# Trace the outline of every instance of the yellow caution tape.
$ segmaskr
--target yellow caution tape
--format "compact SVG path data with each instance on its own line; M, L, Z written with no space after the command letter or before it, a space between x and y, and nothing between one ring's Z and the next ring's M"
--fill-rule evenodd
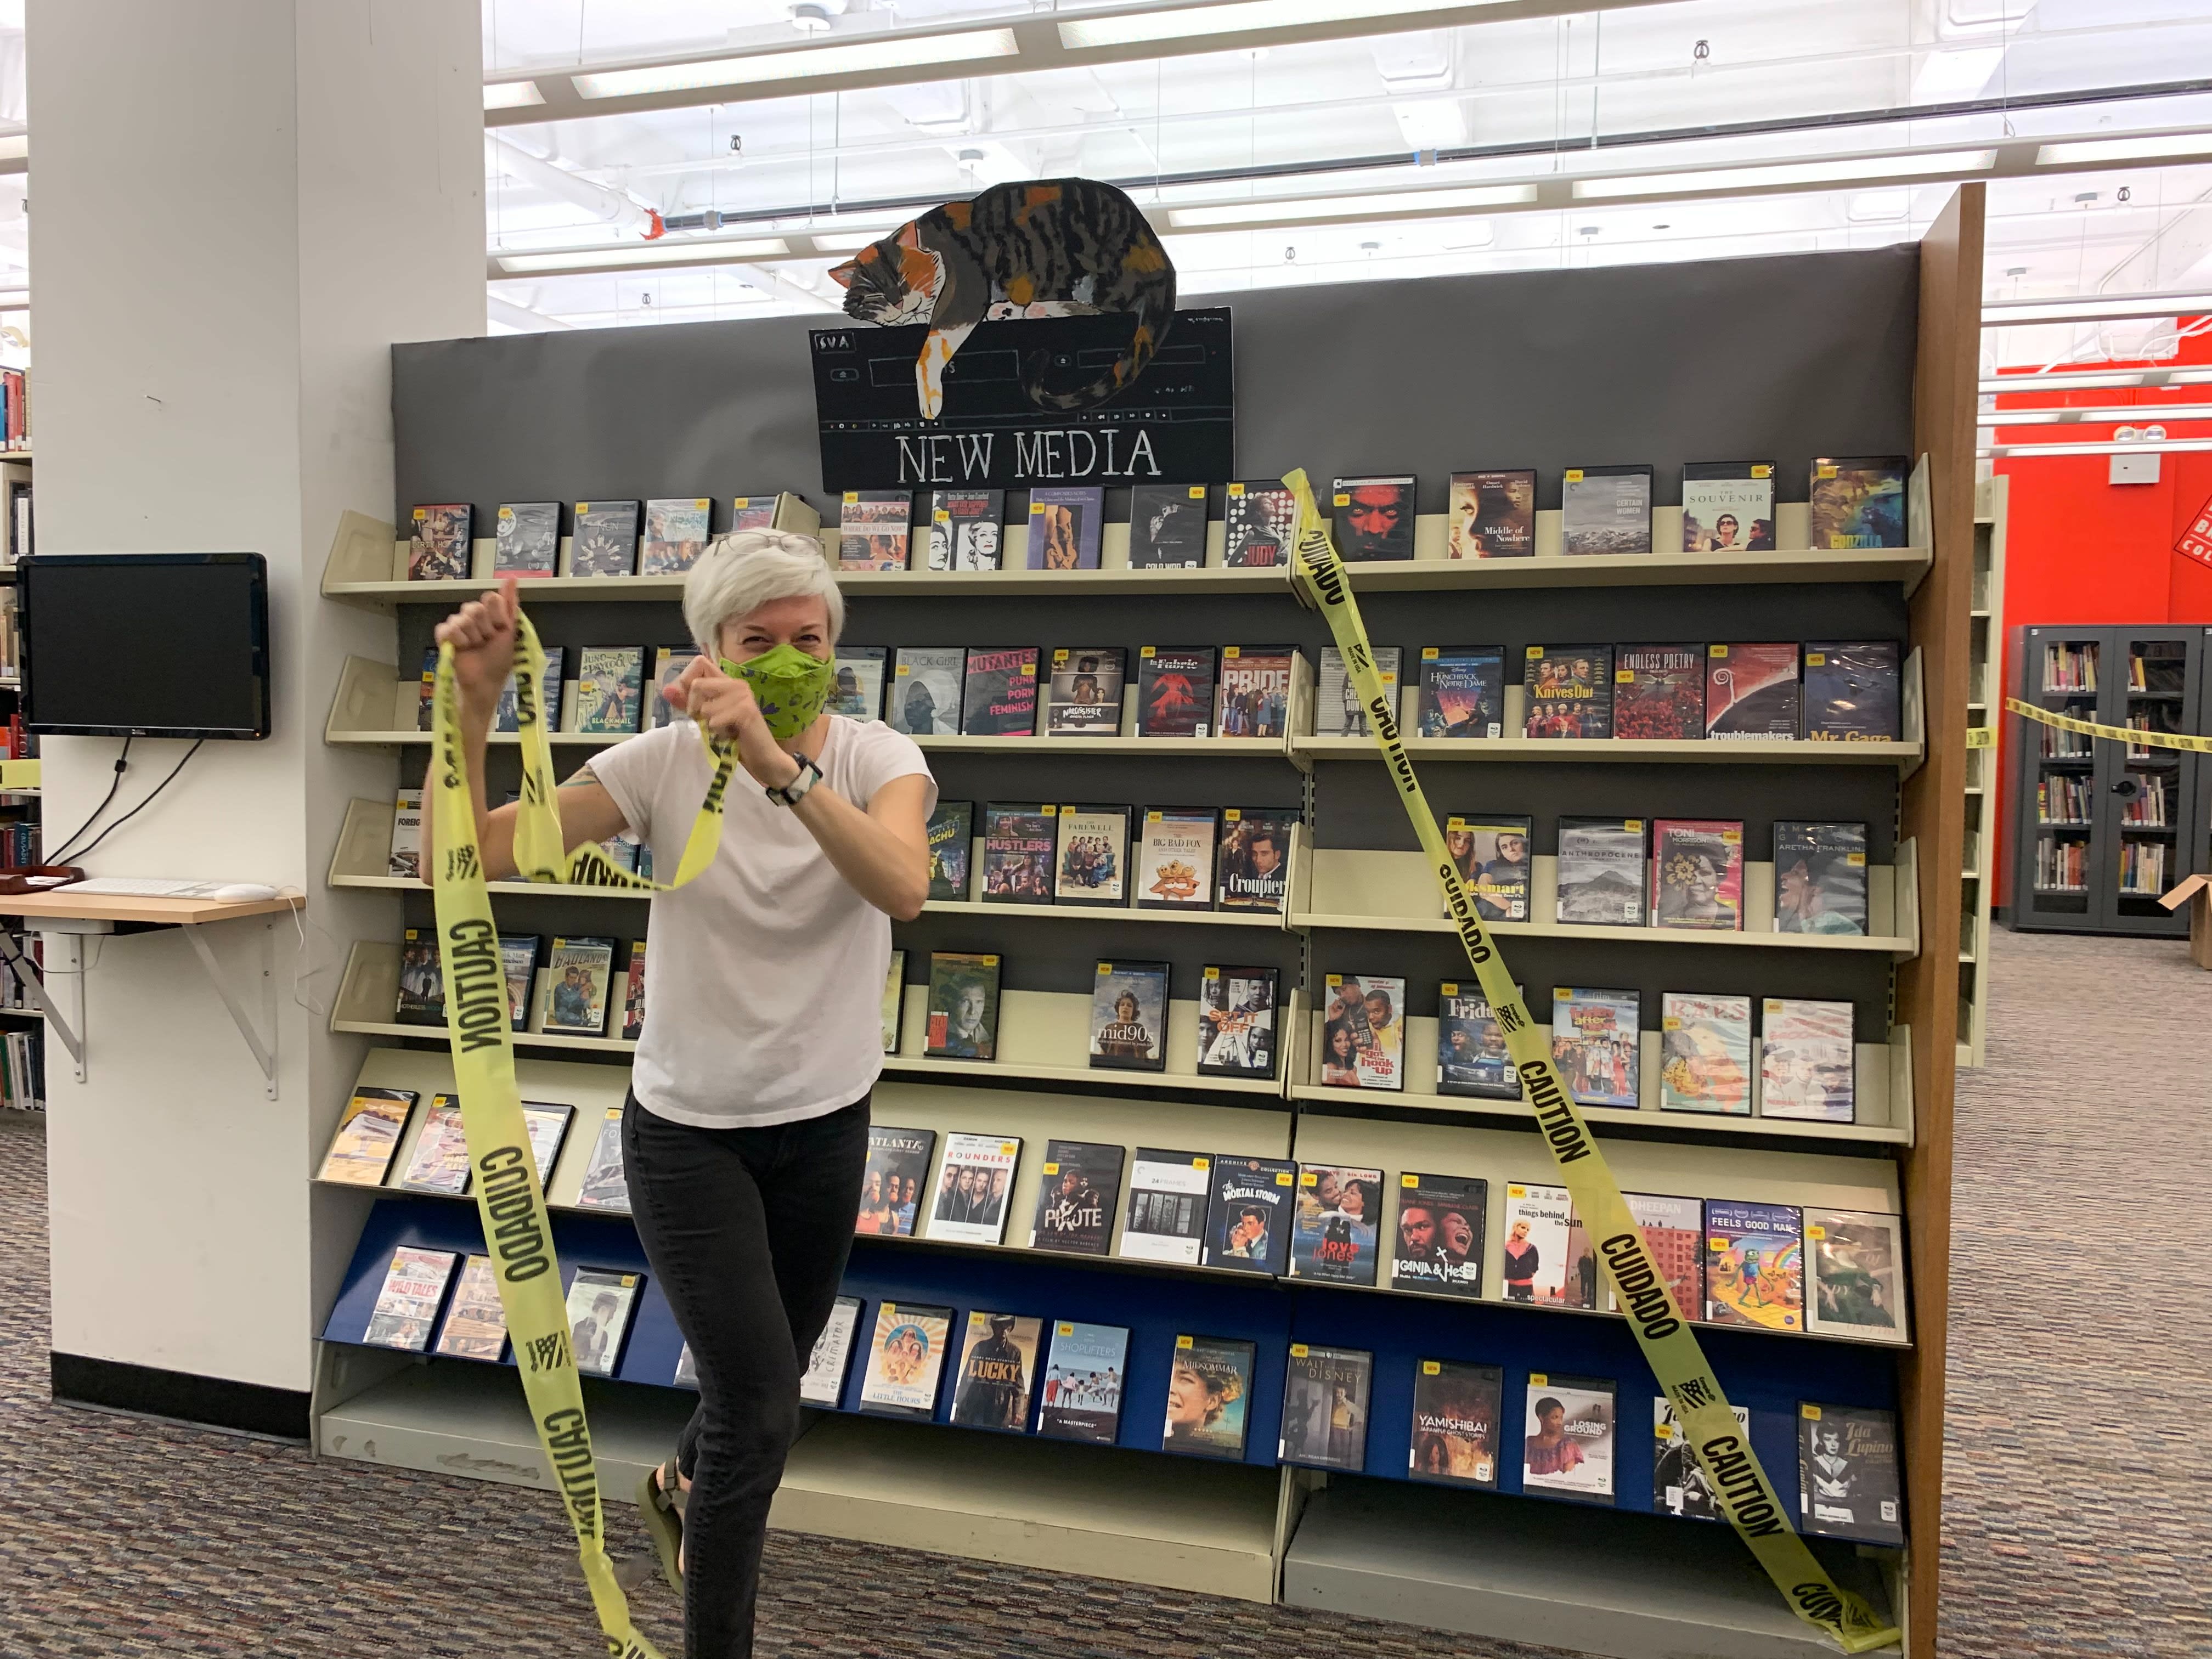
M2159 748L2212 754L2212 736L2148 732L2079 719L2046 710L2014 696L2006 698L2005 709L2048 726L2106 740L2121 741L2137 748Z
M1990 726L1973 726L1966 729L1965 744L1968 750L1994 747L1996 743L1996 728Z
M1856 1595L1836 1584L1794 1528L1788 1507L1766 1476L1647 1245L1620 1188L1563 1081L1455 866L1404 748L1393 702L1378 673L1354 597L1303 470L1284 476L1298 505L1295 574L1302 590L1323 615L1367 712L1368 722L1460 933L1464 949L1506 1042L1538 1126L1650 1368L1673 1405L1724 1513L1795 1611L1853 1654L1893 1644L1900 1633Z

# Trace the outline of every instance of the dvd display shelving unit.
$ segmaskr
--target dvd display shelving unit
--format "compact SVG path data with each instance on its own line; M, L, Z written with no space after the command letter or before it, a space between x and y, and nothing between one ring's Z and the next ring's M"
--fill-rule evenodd
M1467 974L1370 744L1309 736L1301 695L1285 741L969 739L928 745L945 799L1302 808L1281 917L933 902L895 936L908 955L903 1038L874 1097L880 1123L1022 1137L1006 1248L856 1239L848 1293L1125 1325L1132 1333L1115 1446L1000 1437L933 1424L818 1412L795 1445L773 1521L786 1528L1624 1655L1823 1653L1727 1529L1653 1514L1646 1423L1656 1389L1620 1318L1505 1305L1496 1282L1506 1183L1551 1178L1526 1105L1438 1095L1418 1063L1404 1095L1361 1094L1319 1084L1313 1000L1329 972L1403 975L1414 1055L1434 1039L1437 981ZM1413 748L1437 809L1534 813L1541 895L1563 812L1742 817L1753 853L1746 933L1715 938L1531 922L1498 929L1498 947L1540 1010L1554 984L1633 985L1653 1025L1663 988L1828 996L1855 1006L1862 1115L1850 1124L1592 1111L1617 1173L1631 1189L1902 1212L1911 1234L1911 1342L1884 1346L1738 1328L1699 1333L1785 1500L1796 1491L1799 1401L1898 1410L1910 1547L1893 1551L1814 1540L1835 1572L1900 1612L1911 1654L1933 1654L1960 885L1949 849L1962 844L1982 191L1966 186L1917 249L1253 294L1235 307L1243 476L1304 465L1318 479L1393 465L1422 479L1417 558L1350 573L1376 644L1660 639L1898 638L1911 647L1898 744L1419 742ZM398 502L668 494L758 489L815 476L805 319L395 348ZM1483 1300L1469 1302L1029 1250L1021 1244L1051 1137L1483 1176L1490 1184ZM361 1343L383 1264L398 1244L481 1249L472 1205L386 1188L315 1208L323 1252L349 1261L319 1329L316 1442L325 1455L549 1485L514 1382L497 1366L389 1352ZM1112 525L1099 572L844 576L856 645L1297 642L1312 661L1328 636L1279 570L1204 570L1133 571ZM1632 452L1665 462L1743 453L1784 459L1778 553L1565 558L1555 548L1559 470ZM1180 1002L1206 963L1272 965L1285 989L1282 1075L1271 1081L1196 1076L1182 1007L1164 1074L1091 1071L1083 1047L1093 963L1118 956L1170 963ZM326 568L325 598L392 617L392 651L349 664L325 737L392 750L395 791L421 776L412 675L435 620L475 583L406 583L390 523L349 518ZM388 927L354 945L331 1021L369 1042L360 1083L431 1092L452 1085L441 1033L392 1022L400 931L428 921L428 894L385 873L389 799L351 802L331 857L333 886L391 890ZM563 1266L646 1267L629 1223L575 1205L596 1119L623 1097L629 1045L617 1037L520 1036L523 1094L579 1109L548 1187ZM1612 1377L1620 1388L1616 1503L1602 1511L1521 1493L1516 1448L1531 1372ZM1866 822L1873 916L1865 939L1761 932L1772 878L1760 855L1775 816ZM1410 1485L1406 1470L1413 1366L1437 1356L1504 1366L1499 1493ZM672 1382L679 1339L650 1277L616 1377L586 1385L602 1471L618 1498L669 1445L692 1400ZM1324 1474L1281 1464L1275 1438L1290 1343L1335 1343L1375 1354L1371 1424L1360 1472ZM1814 453L1917 454L1910 547L1817 552L1804 546L1803 467ZM1221 1463L1164 1454L1161 1409L1176 1337L1242 1337L1257 1346L1244 1458ZM1535 465L1546 490L1535 558L1459 563L1442 558L1444 474L1475 465ZM920 985L932 950L994 950L1005 962L1000 1059L963 1064L921 1055ZM526 589L548 644L664 644L684 638L672 583L611 579ZM647 905L607 891L495 885L502 929L644 938ZM1758 387L1720 345L1774 318ZM1307 397L1314 352L1341 356L1328 398ZM1464 398L1483 375L1525 400L1510 409ZM492 749L490 788L514 782L510 744ZM594 751L580 739L556 745L564 771ZM1006 557L1023 560L1018 507Z
M2185 877L2203 869L2203 757L2185 751L2102 741L2022 720L2017 735L2014 878L2008 921L2014 929L2180 937L2188 933L2188 913L2165 910L2158 898ZM2009 645L2016 695L2039 707L2109 725L2167 732L2203 732L2203 629L2199 625L2148 624L2079 627L2042 625L2014 629Z
M1970 746L1966 756L1965 840L1962 852L1958 1064L1978 1068L1984 1062L1990 983L1989 954L1997 853L1998 754L1994 734L2004 726L2002 618L2009 480L2001 476L1978 480L1970 611L1968 729L1990 732L1985 746Z

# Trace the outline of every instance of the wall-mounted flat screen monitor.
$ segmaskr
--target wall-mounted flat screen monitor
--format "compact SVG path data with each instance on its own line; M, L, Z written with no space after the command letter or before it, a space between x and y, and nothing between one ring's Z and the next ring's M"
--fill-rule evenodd
M255 552L198 554L36 554L20 562L16 574L22 635L22 713L32 733L259 739L270 732L270 650L266 561Z

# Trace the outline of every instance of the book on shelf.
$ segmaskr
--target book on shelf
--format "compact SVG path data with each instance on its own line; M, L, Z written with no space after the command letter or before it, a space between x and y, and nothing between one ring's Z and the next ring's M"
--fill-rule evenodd
M903 949L894 948L890 954L882 994L880 1010L882 1052L887 1054L897 1054L902 1036L906 953Z
M887 650L884 647L841 645L835 649L833 688L828 707L831 712L858 720L871 721L879 719L883 712Z
M1131 489L1129 562L1132 568L1201 568L1206 558L1208 490L1204 484L1139 484Z
M1613 729L1614 737L1631 739L1698 740L1705 737L1705 653L1699 645L1623 645L1615 657Z
M1463 559L1532 556L1534 552L1536 474L1532 469L1457 471L1450 474L1447 557L1455 560Z
M774 529L812 536L820 527L820 515L812 506L798 495L787 491L769 494L757 494L736 496L732 500L730 532Z
M960 1426L1019 1433L1027 1431L1043 1322L1038 1317L974 1309L967 1316L965 1336L954 1387L951 1420Z
M1138 962L1120 958L1096 962L1087 1060L1091 1068L1161 1072L1164 1070L1170 967L1166 962Z
M1763 998L1759 1115L1842 1122L1855 1121L1855 1006L1848 1001Z
M1423 647L1420 653L1417 732L1426 738L1496 738L1502 735L1504 652L1501 647Z
M613 938L602 936L556 937L551 939L544 981L543 1005L539 1029L544 1032L605 1036L609 994L613 980Z
M1863 823L1836 823L1777 819L1772 827L1776 897L1774 931L1778 933L1865 936L1869 931L1868 826Z
M1437 1078L1438 1093L1509 1100L1521 1100L1522 1092L1516 1068L1507 1048L1504 1029L1478 983L1445 981L1439 984Z
M1653 1511L1680 1518L1717 1522L1724 1521L1711 1482L1692 1447L1671 1401L1662 1392L1653 1398L1655 1443L1653 1488ZM1730 1406L1742 1441L1749 1444L1749 1414L1747 1407Z
M548 732L560 730L563 702L565 647L544 647L544 671L540 684L543 720ZM509 673L495 709L492 730L511 733L520 731L519 680L514 674Z
M1644 924L1645 832L1644 820L1570 817L1559 819L1557 868L1556 920L1564 925L1639 927Z
M1504 1216L1506 1235L1499 1273L1505 1301L1552 1307L1587 1308L1594 1306L1597 1275L1595 1261L1567 1189L1523 1182L1508 1183Z
M1161 1450L1232 1462L1243 1459L1256 1348L1252 1341L1182 1333L1176 1335L1171 1361Z
M1749 1115L1752 1105L1752 998L1741 995L1662 993L1661 1109Z
M1129 1330L1125 1327L1058 1320L1053 1324L1041 1395L1037 1433L1043 1437L1110 1445L1117 1439L1125 1376Z
M1901 732L1900 647L1896 641L1808 641L1803 648L1800 736L1809 742L1897 742Z
M884 718L892 729L913 736L957 735L960 732L966 657L965 647L900 647L894 654Z
M521 1102L526 1133L531 1142L536 1172L542 1190L550 1179L576 1109L568 1103Z
M1547 1492L1589 1501L1612 1502L1614 1497L1613 1468L1616 1437L1616 1388L1611 1380L1531 1371L1526 1392L1522 1473L1522 1490Z
M1331 497L1334 511L1333 538L1340 558L1346 563L1411 560L1414 556L1417 481L1413 476L1335 478Z
M1328 1283L1373 1286L1378 1263L1382 1171L1376 1168L1300 1164L1291 1247L1290 1277Z
M1121 646L1055 647L1050 655L1046 728L1048 736L1117 736L1121 735L1127 651Z
M1292 1341L1290 1345L1278 1456L1285 1463L1357 1472L1364 1468L1372 1389L1373 1357L1370 1352Z
M1808 1206L1802 1215L1806 1253L1811 1278L1805 1296L1806 1328L1815 1334L1899 1343L1908 1340L1907 1283L1905 1273L1905 1237L1902 1216Z
M1525 738L1571 740L1606 738L1613 735L1613 684L1612 647L1606 645L1566 646L1530 646L1526 647L1523 667Z
M645 1016L647 943L643 938L631 941L626 975L623 1010L622 1037L633 1042L641 1039Z
M912 496L905 490L847 490L842 495L836 561L839 569L848 572L904 571L908 568Z
M604 734L632 733L640 729L645 652L642 647L584 647L579 653L577 732Z
M1708 738L1716 740L1795 740L1799 732L1799 649L1794 642L1711 644L1707 647L1706 723Z
M1684 464L1682 483L1682 552L1709 552L1768 551L1775 550L1775 467L1771 461Z
M1033 570L1100 568L1103 511L1103 489L1098 486L1034 487L1030 492L1027 566Z
M550 578L556 574L559 554L561 505L558 501L502 503L495 513L495 546L493 577Z
M575 1202L578 1208L623 1214L631 1213L622 1143L623 1107L605 1108Z
M936 1139L934 1130L872 1126L869 1131L869 1148L862 1181L862 1194L854 1230L857 1235L884 1237L914 1237Z
M574 502L568 576L581 578L625 577L636 573L641 502L634 501Z
M1369 710L1356 683L1346 672L1342 653L1334 645L1322 648L1314 702L1314 734L1320 737L1364 737L1371 734ZM1398 647L1371 647L1373 665L1395 720L1397 713L1401 652Z
M969 896L972 845L974 803L968 801L939 800L932 811L926 830L929 856L929 900L965 902Z
M955 1132L946 1136L945 1155L927 1229L928 1238L996 1246L1003 1242L1010 1195L1022 1145L1020 1137Z
M1553 1063L1577 1104L1634 1109L1639 1104L1640 998L1637 991L1560 986L1553 989L1552 1037Z
M411 510L408 555L408 580L414 581L467 580L472 574L473 507L469 502L417 505Z
M388 875L420 880L423 792L421 788L397 792L387 867Z
M1706 1319L1714 1323L1757 1326L1771 1329L1803 1329L1803 1245L1800 1210L1791 1206L1708 1198L1705 1202Z
M445 998L438 935L434 928L409 928L404 930L398 981L395 1020L402 1024L444 1025L446 1019Z
M1281 738L1287 732L1291 696L1298 651L1295 646L1230 646L1221 647L1217 701L1212 729L1219 736L1233 738Z
M1653 469L1646 465L1569 468L1562 475L1562 549L1565 555L1648 555L1653 551L1651 522Z
M1895 1547L1905 1543L1895 1417L1881 1409L1803 1402L1799 1407L1801 1529L1808 1534Z
M1324 978L1328 1000L1323 1008L1322 1082L1326 1086L1395 1091L1403 1090L1405 1079L1405 980L1398 976L1330 974Z
M1139 653L1136 735L1143 738L1207 737L1216 696L1217 653L1212 647L1177 650L1144 645Z
M710 498L661 498L645 501L643 510L643 532L640 547L639 574L647 576L681 574L689 572L708 544L711 504Z
M504 1310L499 1294L495 1263L489 1255L468 1255L463 1260L434 1352L442 1356L496 1363L505 1351L507 1335Z
M1478 915L1486 921L1528 921L1532 868L1533 818L1524 815L1489 815L1479 817L1449 817L1445 824L1446 848Z
M426 1352L459 1255L454 1252L402 1246L393 1251L362 1340L367 1345L416 1352Z
M1743 931L1744 829L1741 821L1661 818L1652 821L1650 875L1650 925L1662 928L1698 931Z
M1276 567L1289 563L1297 532L1297 509L1296 496L1277 479L1232 482L1227 484L1224 513L1224 563L1231 568Z
M1213 875L1218 828L1218 815L1212 808L1148 808L1140 828L1133 890L1137 908L1203 910L1213 908Z
M471 1168L458 1095L441 1092L434 1095L399 1185L403 1189L456 1196L466 1194L471 1184Z
M1297 1165L1291 1162L1254 1157L1215 1155L1212 1160L1212 1183L1200 1265L1261 1275L1279 1276L1285 1271L1293 1214Z
M1030 1248L1064 1254L1103 1256L1109 1252L1126 1149L1120 1146L1054 1139L1047 1142L1041 1170L1036 1211L1028 1241Z
M498 941L502 972L507 994L510 1030L520 1032L527 1030L540 941L538 935L501 935Z
M803 1404L833 1409L841 1403L854 1354L862 1304L859 1297L841 1294L835 1300L828 1320L810 1350L808 1362L799 1381L799 1397Z
M1389 1278L1391 1289L1471 1300L1480 1299L1487 1206L1487 1182L1480 1177L1404 1172L1399 1177L1399 1203Z
M385 1182L418 1097L415 1091L367 1086L356 1087L344 1109L316 1178L322 1181L376 1187Z
M2099 690L2098 675L2100 647L2097 641L2048 642L2044 648L2041 690L2045 692L2084 693Z
M1139 1146L1132 1161L1127 1212L1120 1251L1121 1258L1190 1266L1198 1265L1207 1218L1212 1159L1202 1154Z
M1287 884L1287 861L1295 829L1301 819L1298 808L1223 808L1216 887L1221 909L1279 913L1284 908Z
M966 654L961 705L961 731L967 736L1034 736L1036 721L1039 650L1034 647L997 650L970 649Z
M1116 805L1061 805L1057 817L1053 902L1126 908L1129 892L1127 878L1132 808Z
M987 803L984 807L983 856L980 898L985 903L1050 904L1054 900L1059 808L1056 803Z
M1706 1252L1701 1200L1692 1197L1624 1192L1623 1196L1669 1292L1678 1314L1685 1320L1700 1320L1704 1308L1704 1263ZM1607 1312L1620 1311L1619 1297L1608 1285L1603 1304Z
M1911 464L1910 456L1815 459L1811 464L1808 493L1809 544L1817 551L1905 547L1907 538L1906 484Z
M573 1354L577 1371L585 1376L614 1376L643 1284L642 1273L580 1267L569 1284L567 1300Z
M927 1420L934 1416L950 1334L952 1310L948 1307L884 1300L879 1303L860 1396L861 1412Z
M1274 1078L1279 1050L1278 1039L1279 972L1273 968L1205 964L1201 969L1195 1069L1200 1076Z
M987 1061L994 1060L1000 999L1000 957L995 953L932 952L930 960L925 1054L933 1057Z
M1501 1367L1451 1359L1424 1358L1416 1360L1407 1472L1413 1480L1494 1491L1498 1484L1498 1446L1503 1378Z
M1002 568L1005 491L994 489L959 489L933 490L930 495L926 568L932 572L997 571Z

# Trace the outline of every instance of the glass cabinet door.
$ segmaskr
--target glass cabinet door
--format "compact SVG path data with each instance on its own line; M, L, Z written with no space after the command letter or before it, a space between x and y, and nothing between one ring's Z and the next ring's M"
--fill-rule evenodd
M2096 874L2111 917L2135 927L2148 922L2154 931L2186 932L2186 919L2166 912L2157 902L2190 867L2183 830L2191 816L2183 785L2194 780L2179 750L2129 743L2100 744L2110 752L2099 768L2107 854ZM2197 702L2200 629L2179 628L2167 634L2130 631L2115 639L2104 707L2110 723L2147 732L2180 733L2190 731Z
M2098 761L2092 738L2049 726L2027 722L2020 732L2033 760L2021 770L2032 813L2028 818L2033 848L2032 863L2024 860L2019 908L2031 915L2091 919L2097 908L2094 864ZM2024 697L2055 712L2090 719L2098 714L2103 652L2100 638L2048 629L2027 629L2021 674Z

